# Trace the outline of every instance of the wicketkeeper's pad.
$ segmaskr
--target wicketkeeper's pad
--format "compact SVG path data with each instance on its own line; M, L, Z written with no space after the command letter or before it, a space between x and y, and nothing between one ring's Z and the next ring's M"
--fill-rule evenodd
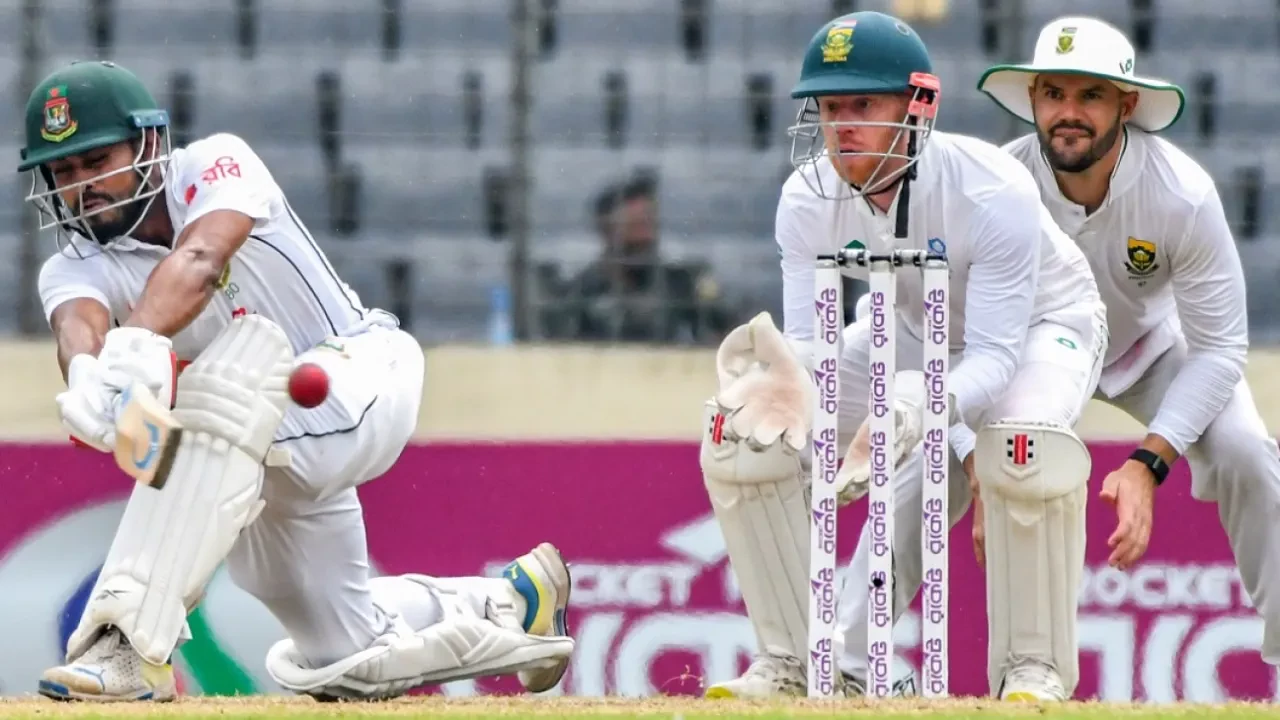
M1085 560L1085 511L1091 460L1087 447L1070 429L1060 425L1008 421L990 424L977 433L974 469L979 479L984 512L989 644L989 682L992 695L996 695L1013 658L1032 658L1056 668L1069 697L1078 682L1077 598Z
M813 390L811 378L768 315L764 313L729 334L716 356L720 392L705 404L700 462L706 487L761 651L807 660L807 647L810 505L803 463L810 427Z

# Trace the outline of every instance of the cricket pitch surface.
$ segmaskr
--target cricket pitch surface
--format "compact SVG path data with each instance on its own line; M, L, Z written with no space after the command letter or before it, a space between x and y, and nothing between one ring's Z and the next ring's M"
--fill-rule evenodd
M309 699L254 696L241 698L186 697L172 703L156 704L138 703L118 704L57 703L40 698L0 698L0 717L145 717L204 718L325 718L342 716L487 720L525 718L558 718L573 720L596 718L662 720L730 720L740 718L767 720L862 717L890 720L928 716L966 719L1021 717L1050 718L1253 718L1280 717L1280 705L1249 704L1199 705L1186 704L1162 705L1075 703L1056 705L1007 704L983 699L961 698L938 701L914 699L768 702L709 700L689 697L617 698L602 699L513 696L454 698L422 696L375 703L318 703Z

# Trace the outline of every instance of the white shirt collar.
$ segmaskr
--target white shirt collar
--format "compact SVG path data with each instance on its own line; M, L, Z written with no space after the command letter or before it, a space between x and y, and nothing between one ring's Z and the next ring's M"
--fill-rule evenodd
M1135 184L1143 167L1146 151L1144 138L1132 135L1128 127L1124 126L1119 140L1121 144L1119 157L1108 182L1108 192L1103 202L1093 214L1100 213ZM1043 187L1052 188L1051 199L1060 205L1067 206L1080 215L1085 215L1085 208L1065 197L1059 187L1053 170L1042 150L1038 154L1035 166L1035 174Z

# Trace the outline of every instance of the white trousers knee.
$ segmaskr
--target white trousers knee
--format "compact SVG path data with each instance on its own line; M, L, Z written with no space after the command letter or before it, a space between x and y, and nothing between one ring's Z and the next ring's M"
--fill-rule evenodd
M267 470L263 494L265 507L259 518L243 532L226 561L231 579L266 605L311 664L324 665L364 649L388 628L387 613L396 612L425 626L439 618L439 604L421 585L404 581L403 593L387 592L376 598L370 588L370 568L363 515L356 487L385 473L398 458L416 427L423 383L424 361L420 345L408 333L377 326L356 337L336 338L298 358L322 365L330 376L330 395L315 409L290 408L276 438L276 446L290 451L291 466Z

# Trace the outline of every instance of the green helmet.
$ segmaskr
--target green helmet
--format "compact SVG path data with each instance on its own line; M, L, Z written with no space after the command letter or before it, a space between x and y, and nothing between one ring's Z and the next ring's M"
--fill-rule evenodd
M32 186L27 199L35 203L41 214L41 229L55 227L62 231L73 231L104 245L116 237L98 237L86 219L118 207L129 206L123 214L128 222L112 223L113 236L127 235L135 229L163 187L163 175L171 150L168 132L155 133L156 143L140 142L132 164L74 184L57 187L47 165L52 161L72 157L98 148L146 137L146 130L168 128L168 116L142 82L128 70L112 62L88 61L73 63L47 76L31 93L25 110L25 142L18 171L33 171ZM59 194L75 188L83 199L84 189L110 175L133 171L143 178L134 196L95 208L88 213L80 212L83 202L76 202L73 210ZM160 167L160 178L150 176L153 165ZM39 179L44 180L45 190L39 189Z
M803 102L795 125L788 131L792 137L792 163L798 168L816 163L829 155L822 128L855 127L892 127L900 130L887 152L835 151L842 156L874 156L882 158L880 165L860 189L843 182L839 188L810 186L819 196L833 198L832 190L847 198L883 191L914 164L933 127L936 116L939 87L927 49L918 34L906 23L889 15L872 11L861 11L838 17L820 28L806 47L799 80L790 94ZM855 120L821 122L817 99L828 96L875 95L898 94L911 96L905 117L896 122ZM907 161L884 173L880 174L893 157ZM904 133L908 134L907 150L899 150L899 141ZM808 181L811 175L821 184L820 173L802 173Z

